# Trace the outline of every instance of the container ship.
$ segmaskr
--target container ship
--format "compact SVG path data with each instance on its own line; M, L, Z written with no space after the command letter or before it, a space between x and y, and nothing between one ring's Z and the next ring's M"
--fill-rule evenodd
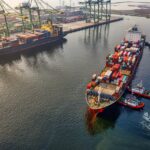
M40 29L35 29L32 33L31 31L27 31L24 33L12 34L11 36L7 37L1 37L0 40L0 56L14 53L20 52L34 48L44 45L56 42L62 39L65 35L65 33L63 31L62 27L53 24L49 21L46 23L48 24L42 25Z
M135 24L135 26L129 29L126 35L119 45L116 46L113 54L109 54L106 58L106 64L101 73L97 75L93 74L91 81L87 84L85 96L86 97L86 101L90 109L91 110L97 112L102 112L107 108L119 101L122 96L125 92L126 89L132 81L138 65L140 61L142 56L145 43L145 35L143 35L141 31L140 32L138 28Z

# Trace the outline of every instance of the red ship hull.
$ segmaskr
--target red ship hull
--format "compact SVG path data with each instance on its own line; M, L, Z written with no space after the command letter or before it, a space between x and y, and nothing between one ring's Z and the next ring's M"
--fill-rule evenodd
M127 88L128 91L138 96L145 98L150 99L150 95L138 93L139 92L131 92L133 91L129 88Z
M123 102L118 102L119 104L130 108L132 109L136 109L137 110L143 108L145 105L142 101L139 105L135 106L130 105Z

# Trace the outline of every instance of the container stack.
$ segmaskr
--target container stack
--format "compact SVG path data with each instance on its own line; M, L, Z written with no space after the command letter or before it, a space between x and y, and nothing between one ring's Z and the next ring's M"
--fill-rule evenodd
M36 31L35 29L35 34L39 34L40 36L40 38L44 38L45 37L46 38L51 36L51 32L44 30L37 29Z
M115 53L110 55L105 59L107 59L106 64L107 67L111 67L115 65L117 63L121 65L121 69L125 70L127 69L132 70L132 69L136 62L137 58L137 56L139 56L141 50L142 44L139 42L134 42L122 41L120 44L115 47Z
M131 73L133 68L140 53L142 45L140 47L140 42L134 42L122 41L120 44L115 47L115 53L113 54L108 55L106 58L106 67L110 69L109 70L105 72L104 70L101 74L101 78L106 82L111 82L113 84L117 85L121 85L125 83L126 83L128 77Z
M6 38L5 40L1 42L1 47L14 47L19 45L19 40L16 38Z

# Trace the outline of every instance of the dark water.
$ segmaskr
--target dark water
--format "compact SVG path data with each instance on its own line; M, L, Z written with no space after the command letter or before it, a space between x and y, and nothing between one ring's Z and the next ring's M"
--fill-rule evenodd
M84 99L84 95L85 87L94 72L98 73L103 67L105 63L105 58L107 54L113 51L113 47L121 41L128 28L136 23L140 25L141 29L145 32L149 41L150 41L150 20L143 18L129 17L125 17L125 20L120 22L114 23L109 26L102 26L98 28L73 33L67 36L67 42L60 46L49 48L49 51L44 51L31 55L23 55L14 59L7 59L1 58L0 75L0 150L61 150L59 149L68 150L94 150L121 150L119 149L145 150L150 149L150 130L145 127L141 124L143 113L149 111L150 105L150 101L142 98L146 105L143 111L135 111L116 105L109 113L104 116L95 117L87 112L87 106ZM134 83L138 82L142 79L145 86L150 89L150 84L149 79L150 71L149 67L150 61L150 50L145 48L143 57L140 64L135 77Z

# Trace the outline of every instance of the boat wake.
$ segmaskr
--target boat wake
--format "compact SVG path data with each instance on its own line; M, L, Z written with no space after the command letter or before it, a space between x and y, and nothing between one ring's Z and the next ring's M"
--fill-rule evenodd
M148 129L150 132L150 123L145 121L142 121L141 123L143 128Z
M145 112L143 115L143 122L142 120L141 124L144 129L146 129L150 131L150 116L148 112Z

